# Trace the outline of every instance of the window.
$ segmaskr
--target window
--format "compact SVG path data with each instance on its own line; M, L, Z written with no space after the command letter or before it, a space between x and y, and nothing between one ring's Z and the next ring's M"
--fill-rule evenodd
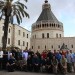
M41 24L40 27L41 29Z
M60 26L61 25L58 25L58 29Z
M33 45L32 48L33 50Z
M48 24L47 22L47 26L48 28Z
M45 51L46 49L46 44L45 46Z
M59 35L60 37L61 39L61 34Z
M20 30L18 30L18 34L20 35Z
M44 27L44 24L42 24L42 27Z
M36 34L35 37L36 39Z
M25 37L25 32L23 32L23 37Z
M47 33L47 38L49 38L49 33Z
M51 28L51 23L50 26Z
M18 40L18 44L20 47L20 40Z
M40 46L38 46L38 49L40 49Z
M53 28L53 23L52 26Z
M4 25L2 29L4 32Z
M55 28L55 23L54 26Z
M10 27L9 29L9 34L10 32Z
M71 45L71 48L73 48L73 45Z
M58 34L56 34L56 38L58 38Z
M8 44L10 44L10 38L8 38Z
M52 48L53 50L53 46L52 44Z
M44 38L44 33L42 33L42 38Z
M27 37L28 39L28 35L27 33Z
M45 28L47 26L45 23Z
M27 43L27 48L28 46L28 41Z
M39 24L38 27L39 29Z
M58 48L60 48L60 45L58 45Z
M23 41L23 46L25 46L25 41Z

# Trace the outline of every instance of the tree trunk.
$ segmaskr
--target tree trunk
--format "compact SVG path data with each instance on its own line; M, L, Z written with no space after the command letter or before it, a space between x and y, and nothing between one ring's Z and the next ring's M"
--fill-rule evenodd
M4 25L4 33L2 41L3 46L3 50L6 49L7 43L8 32L9 20L9 16L5 16Z

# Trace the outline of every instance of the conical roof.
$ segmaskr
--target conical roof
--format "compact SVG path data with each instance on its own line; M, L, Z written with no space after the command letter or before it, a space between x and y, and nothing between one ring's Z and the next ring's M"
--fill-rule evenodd
M60 23L59 22L51 10L51 7L49 3L47 2L49 1L45 2L44 6L43 4L43 9L38 19L36 20L39 21L44 21L42 20L46 21L47 20L48 21L49 20L56 23Z

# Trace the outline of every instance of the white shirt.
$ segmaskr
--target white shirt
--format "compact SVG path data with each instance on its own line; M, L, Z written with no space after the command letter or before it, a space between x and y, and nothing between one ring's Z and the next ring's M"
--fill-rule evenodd
M10 59L10 57L12 54L12 53L8 51L8 59Z
M67 63L72 63L72 58L71 53L67 54L66 55Z
M23 52L23 58L27 61L28 56L28 52Z
M0 51L0 58L3 58L3 51Z

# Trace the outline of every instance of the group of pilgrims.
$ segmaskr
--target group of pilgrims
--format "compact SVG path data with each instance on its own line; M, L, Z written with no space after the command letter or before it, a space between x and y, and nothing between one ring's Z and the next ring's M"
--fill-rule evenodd
M75 72L75 52L74 52L71 50L65 50L67 51L61 50L63 51L59 50L45 50L41 53L40 54L38 50L35 54L30 48L28 51L27 47L25 50L16 49L14 48L10 50L9 49L5 49L5 50L0 49L0 70L5 70L9 72L12 72L18 70L18 71L33 72L37 72L48 73L52 73L56 74L61 73L65 74Z

